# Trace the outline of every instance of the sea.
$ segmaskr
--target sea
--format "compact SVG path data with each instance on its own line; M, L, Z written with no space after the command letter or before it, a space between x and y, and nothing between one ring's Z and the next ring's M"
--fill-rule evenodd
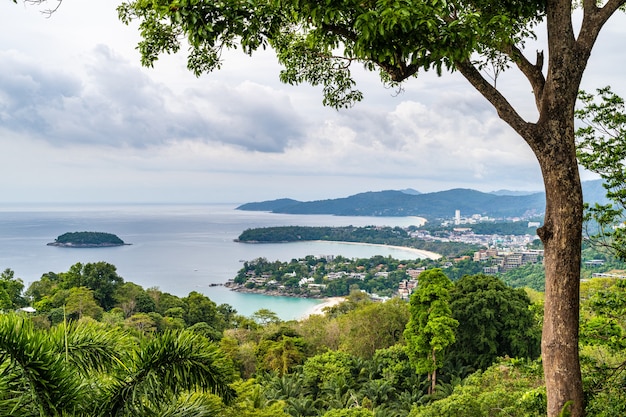
M408 249L360 244L332 242L304 242L269 244L248 244L234 241L243 231L250 228L293 225L304 226L405 226L422 224L423 219L412 217L364 217L321 215L290 215L236 210L235 204L185 205L147 204L85 205L0 205L0 270L12 269L17 277L22 279L26 287L47 272L66 272L73 264L104 261L115 265L120 276L145 288L157 287L162 291L183 297L193 290L202 293L218 304L226 303L234 307L240 315L249 316L261 308L272 310L283 320L299 319L320 304L321 300L233 292L223 286L226 281L235 277L245 261L262 257L272 261L289 261L307 256L340 255L350 258L366 258L376 255L391 256L398 259L415 259L422 256ZM130 245L106 248L65 248L46 245L64 232L90 231L113 233Z

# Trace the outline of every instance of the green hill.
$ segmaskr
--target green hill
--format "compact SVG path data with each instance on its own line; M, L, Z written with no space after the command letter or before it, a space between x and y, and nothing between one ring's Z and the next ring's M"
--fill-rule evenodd
M283 199L243 204L237 210L262 211L290 214L327 214L345 216L418 216L428 218L449 218L454 216L456 209L463 215L479 214L485 216L502 218L511 217L537 217L545 212L545 194L541 192L528 194L512 193L514 195L499 193L486 193L469 189L452 189L450 190L423 194L392 190L362 193L343 198L302 202L290 199ZM603 201L604 192L600 181L583 182L583 191L587 202Z

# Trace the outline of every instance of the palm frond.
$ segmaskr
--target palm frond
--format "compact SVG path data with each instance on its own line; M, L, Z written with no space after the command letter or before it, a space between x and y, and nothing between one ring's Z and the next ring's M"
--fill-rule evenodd
M235 398L235 391L228 385L234 380L234 368L217 346L204 337L189 331L167 332L145 339L137 353L136 362L124 373L120 374L108 390L106 405L102 411L112 415L118 415L142 403L159 404L165 399L186 391L199 390L219 395L227 404Z
M64 357L67 362L78 370L82 375L87 376L94 372L108 372L126 360L122 356L128 349L131 340L128 334L119 329L108 327L92 320L81 320L59 325L50 330L50 338L56 352Z
M13 314L2 314L0 318L0 355L2 370L2 383L6 385L9 391L3 394L0 407L10 406L14 408L14 412L9 415L28 415L28 409L36 407L41 415L59 415L65 411L74 412L78 407L80 395L80 383L75 374L65 367L62 358L55 354L53 347L46 334L36 330L30 320ZM27 403L26 409L22 406Z

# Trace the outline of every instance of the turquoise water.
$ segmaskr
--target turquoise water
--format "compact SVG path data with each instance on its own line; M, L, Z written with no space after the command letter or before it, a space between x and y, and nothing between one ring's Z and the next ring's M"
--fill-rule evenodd
M401 259L414 259L418 256L409 250L365 245L346 244L334 242L304 242L281 244L248 244L233 242L246 228L288 225L313 226L362 226L373 225L406 226L420 222L415 218L388 218L288 215L238 211L231 205L112 205L108 206L0 206L0 269L11 268L27 285L41 277L46 272L65 272L75 263L104 261L116 265L119 275L146 288L154 287L179 296L185 296L191 291L198 291L208 296L218 304L225 303L232 305L240 314L249 315L261 308L268 308L286 320L300 317L320 302L316 300L237 293L210 284L221 284L234 277L244 261L262 257L272 260L287 261L309 255L342 255L348 257L392 256ZM64 232L93 231L113 233L132 245L112 248L88 248L74 249L45 246Z

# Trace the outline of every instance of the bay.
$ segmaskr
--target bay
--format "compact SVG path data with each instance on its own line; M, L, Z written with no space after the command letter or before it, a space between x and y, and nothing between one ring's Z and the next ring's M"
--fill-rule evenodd
M323 215L293 215L240 211L232 204L190 205L8 205L0 206L0 269L10 268L28 285L47 272L66 272L72 264L103 261L115 265L120 276L145 288L154 287L178 296L185 296L191 291L201 292L218 304L225 303L232 305L239 313L248 316L261 308L269 308L285 320L300 318L321 301L317 300L238 293L214 284L222 284L236 275L243 261L263 257L271 261L286 261L311 255L341 255L349 258L381 255L404 259L414 259L421 256L408 249L334 242L306 242L271 244L246 244L233 241L247 228L290 225L307 226L406 226L420 224L422 220L414 217L350 217ZM61 234L75 231L92 231L113 233L131 245L107 248L64 248L45 245Z

